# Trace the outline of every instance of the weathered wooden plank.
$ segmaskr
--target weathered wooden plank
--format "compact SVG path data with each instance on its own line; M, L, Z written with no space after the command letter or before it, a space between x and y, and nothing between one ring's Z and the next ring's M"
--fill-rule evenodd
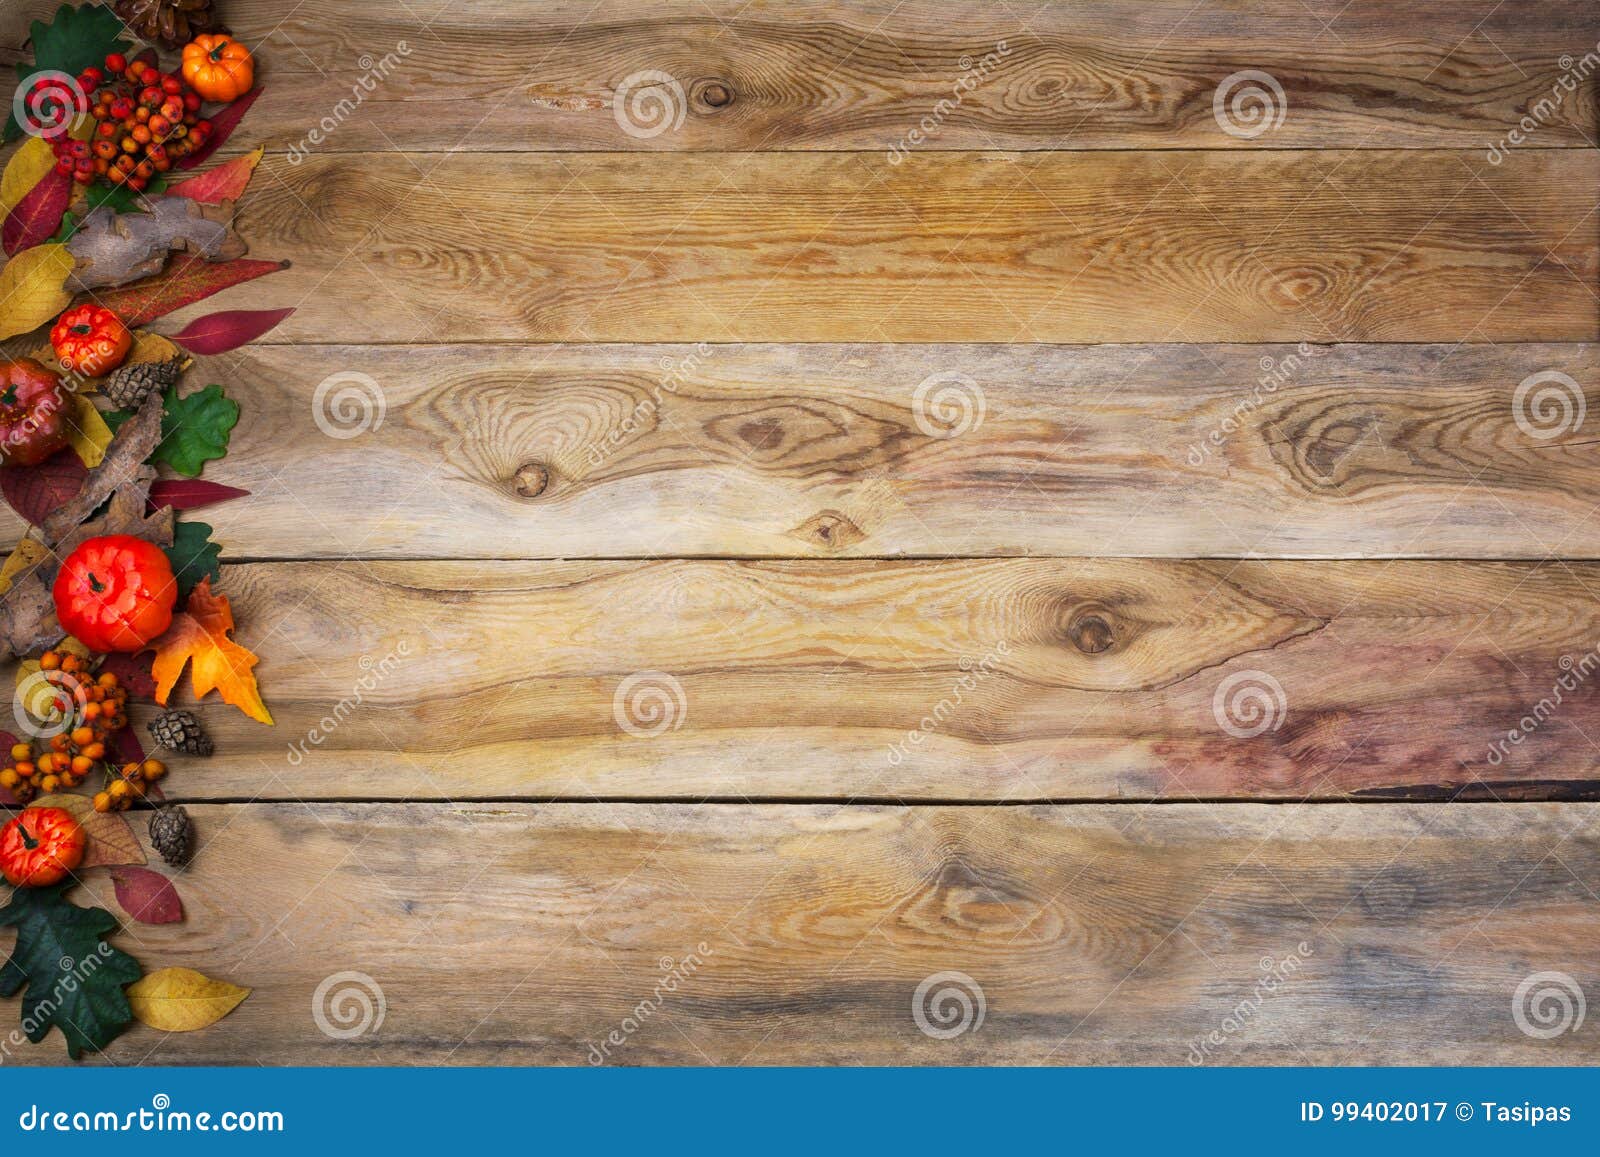
M170 791L185 798L625 798L1142 799L1331 797L1412 789L1436 798L1442 786L1523 796L1588 791L1599 777L1595 639L1600 639L1600 564L1000 560L797 562L255 564L224 569L243 642L263 656L258 671L279 726L268 729L219 704L203 710L219 754L172 776Z
M276 149L550 150L888 149L903 146L961 149L1352 146L1494 146L1537 108L1532 139L1541 146L1582 147L1598 138L1592 83L1581 82L1581 59L1600 42L1600 19L1584 0L1505 5L1486 0L1394 4L1391 0L1323 0L1290 6L1263 0L1198 5L1186 0L1104 0L1091 4L984 5L957 0L804 0L773 5L732 0L610 0L606 3L483 0L388 5L330 0L312 8L287 0L229 0L227 18L236 33L261 50L268 90L251 117L252 137ZM1219 84L1249 69L1272 76L1282 123L1255 136L1249 120L1236 135L1223 131L1213 109ZM623 126L616 109L630 78L654 69L669 78L648 90L663 103ZM31 18L48 14L56 0L8 4L0 42L14 49ZM307 137L325 116L322 141Z
M1471 153L1367 152L920 154L895 167L865 154L346 155L264 166L245 202L240 225L258 256L292 255L294 269L228 292L229 304L300 307L270 341L1004 341L1448 341L1593 340L1600 312L1593 190L1600 182L1600 151L1531 152L1497 168Z
M525 805L396 806L279 804L195 807L202 850L178 880L189 915L184 925L134 927L117 938L149 967L183 964L254 988L228 1019L200 1033L165 1035L137 1027L110 1048L115 1063L932 1063L1196 1063L1269 1063L1595 1064L1600 1046L1587 1030L1536 1040L1517 1028L1512 996L1530 972L1564 972L1592 994L1600 908L1584 882L1600 871L1595 805L967 808ZM929 994L964 986L975 1010L968 1029L941 1040L918 1029L915 993L932 976ZM359 989L383 997L382 1023L342 1040L320 1031L313 1008L335 1029L360 1030ZM7 1064L61 1060L60 1037L14 1050ZM960 1027L954 1002L923 1013L931 1029ZM101 871L86 891L113 904Z
M232 555L245 557L501 557L994 555L1600 557L1600 450L1588 428L1600 413L1600 363L1595 346L1069 347L917 346L644 346L478 347L257 347L197 366L189 381L221 381L247 402L228 457L209 476L253 490L252 498L203 511ZM1520 383L1536 373L1564 373L1577 390L1549 377L1549 408ZM18 537L22 523L6 511L0 541Z

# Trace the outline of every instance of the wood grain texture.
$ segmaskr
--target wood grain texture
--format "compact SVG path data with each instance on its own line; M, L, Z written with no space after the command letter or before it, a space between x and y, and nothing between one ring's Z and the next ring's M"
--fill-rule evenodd
M1582 147L1599 138L1592 84L1559 91L1563 57L1581 58L1600 42L1600 17L1582 0L1503 5L1492 0L1245 2L1195 4L1187 0L1102 0L1093 4L977 5L960 0L609 1L413 0L401 6L330 0L312 8L287 0L229 0L227 22L261 53L267 95L251 114L251 137L276 150L618 150L890 149L918 130L935 149L1494 146L1542 100L1562 96L1533 136L1544 147ZM1279 81L1287 111L1280 127L1255 137L1225 134L1213 114L1213 95L1224 78L1243 70L1263 70ZM613 110L628 78L651 69L674 79L672 129L647 135L625 133ZM52 12L56 0L26 0L6 5L0 43L14 51L31 19ZM334 126L319 144L305 138L323 114Z
M254 491L250 498L199 512L235 557L561 557L982 555L1600 557L1600 450L1590 429L1600 413L1600 358L1594 346L1136 346L589 346L259 347L199 363L189 381L223 381L246 405L228 457L207 475ZM1556 384L1546 427L1538 426L1532 398L1516 403L1520 381L1549 370L1580 383L1589 419L1562 424ZM0 540L13 541L24 527L5 510ZM336 374L365 373L375 387Z
M244 204L239 223L257 256L293 256L294 269L229 291L229 306L299 307L267 340L372 342L549 341L1448 341L1593 340L1600 315L1594 189L1600 182L1600 151L1530 151L1499 167L1464 152L1364 152L921 154L896 167L862 154L349 155L263 165Z
M1185 1065L1193 1043L1217 1032L1207 1063L1595 1064L1600 1046L1587 1030L1536 1041L1517 1029L1510 1010L1517 985L1533 971L1562 970L1593 993L1600 910L1584 883L1600 871L1595 805L1048 808L277 805L195 807L202 850L178 880L189 916L183 925L132 928L116 939L149 967L183 964L255 989L230 1017L202 1033L163 1035L137 1026L109 1049L116 1064L588 1063L616 1029L602 1063L1105 1063ZM385 997L382 1025L346 1041L325 1036L312 1017L314 994L327 977L352 970L372 978ZM942 1041L920 1032L911 1009L920 982L951 970L966 974L984 994L982 1026ZM59 1036L8 1061L62 1060ZM92 873L88 892L112 905L104 873Z
M255 564L224 569L243 643L252 648L278 727L268 729L219 704L202 709L219 754L170 781L181 798L619 798L1142 799L1331 797L1413 790L1432 798L1465 787L1482 794L1593 791L1600 772L1600 703L1594 687L1600 629L1600 567L1593 564L1186 562L1124 560L863 561Z

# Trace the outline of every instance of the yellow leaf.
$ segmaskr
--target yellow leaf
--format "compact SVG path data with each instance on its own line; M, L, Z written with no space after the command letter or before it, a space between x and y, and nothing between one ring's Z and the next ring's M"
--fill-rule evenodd
M189 968L168 967L148 974L127 988L126 994L134 1016L141 1022L159 1030L171 1032L192 1031L210 1026L228 1014L250 994L251 990L213 979Z
M30 136L11 159L0 176L0 216L8 214L27 193L54 168L56 161L50 145L41 138Z
M9 590L15 577L51 557L51 551L40 542L34 539L24 537L11 554L0 567L0 595Z
M80 395L73 395L73 412L68 418L68 433L70 444L86 467L93 468L100 464L114 435L92 402L87 398Z
M0 340L29 332L50 322L71 303L72 296L64 287L74 267L74 259L63 244L42 244L25 250L13 257L0 271Z

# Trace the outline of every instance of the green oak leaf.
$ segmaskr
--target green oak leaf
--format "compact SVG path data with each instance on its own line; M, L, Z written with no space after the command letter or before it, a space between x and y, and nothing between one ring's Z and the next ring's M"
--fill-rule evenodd
M200 475L206 461L223 457L227 453L230 433L239 418L240 408L237 403L225 397L222 385L213 384L186 397L178 397L176 386L169 387L165 395L162 423L162 440L149 459L150 463L170 465L178 474L193 478Z
M127 31L122 21L106 5L90 4L79 7L63 4L49 24L35 20L29 28L34 57L33 63L17 62L16 69L20 84L25 90L35 73L55 69L75 77L89 66L103 66L104 57L111 52L126 52L130 45L122 37ZM5 125L4 140L9 141L21 135L22 129L13 112Z
M53 1025L62 1029L70 1057L77 1059L85 1048L101 1050L134 1020L122 987L140 979L143 972L136 959L104 942L104 934L120 927L117 919L104 909L79 907L63 899L73 880L50 887L14 889L9 905L0 910L0 926L15 926L17 938L11 955L0 969L0 996L12 997L26 985L20 1019L30 1042L40 1042Z
M214 585L221 583L220 564L220 545L210 541L213 527L202 522L190 521L178 521L175 526L174 541L170 547L163 548L171 564L178 586L178 603L180 607L185 604L191 591L198 582L209 576Z

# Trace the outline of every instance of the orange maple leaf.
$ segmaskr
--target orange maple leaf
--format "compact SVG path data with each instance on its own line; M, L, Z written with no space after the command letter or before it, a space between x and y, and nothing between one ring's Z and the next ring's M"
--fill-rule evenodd
M234 627L229 601L225 595L213 595L208 576L192 589L185 611L174 615L170 629L155 642L156 654L152 666L157 702L164 707L186 664L192 660L191 677L196 698L202 698L213 689L220 689L222 700L241 709L248 716L270 726L274 722L261 698L252 669L259 660L253 652L227 637Z

